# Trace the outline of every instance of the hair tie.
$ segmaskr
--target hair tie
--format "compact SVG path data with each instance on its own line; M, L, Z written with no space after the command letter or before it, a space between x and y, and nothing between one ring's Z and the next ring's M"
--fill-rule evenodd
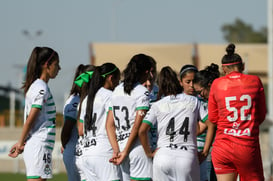
M197 68L193 66L189 67L188 67L181 71L180 74L180 78L182 75L182 74L189 70L194 70L192 71L198 72Z
M229 63L221 64L224 66L233 65L238 64L243 62L232 62L234 63Z
M79 75L74 82L77 86L82 87L82 86L84 82L87 83L88 83L91 78L92 78L93 72L94 71L89 71L85 72Z
M112 73L117 70L117 67L116 67L111 71L102 75L103 78L104 76L104 78L108 75Z

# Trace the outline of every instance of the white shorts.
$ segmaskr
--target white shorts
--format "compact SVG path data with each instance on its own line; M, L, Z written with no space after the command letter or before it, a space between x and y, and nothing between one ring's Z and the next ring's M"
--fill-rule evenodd
M41 140L32 137L32 138L27 141L24 150L23 156L25 164L26 169L26 173L27 179L33 179L37 178L48 179L52 178L52 150L46 147L49 143L42 142Z
M141 145L137 145L139 146L134 147L129 154L129 156L122 162L121 167L123 178L123 180L131 180L129 179L136 180L151 180L152 176L152 159L148 158L145 153L143 148Z
M77 167L80 177L80 179L81 181L86 180L86 177L83 170L84 170L83 161L83 156L76 156L76 162L75 163Z
M200 180L199 165L197 154L197 152L192 150L172 150L164 148L160 148L155 155L153 162L153 181L178 181L176 180L183 181L198 181Z
M87 181L116 181L121 180L121 174L120 167L113 164L109 162L109 158L110 160L111 156L93 156L83 155L82 158L83 168L84 174L86 178Z
M78 168L76 164L76 158L77 156L75 154L75 149L73 153L73 150L66 150L69 148L65 148L64 152L63 153L63 161L67 172L68 180L69 181L79 181L81 180L80 175Z

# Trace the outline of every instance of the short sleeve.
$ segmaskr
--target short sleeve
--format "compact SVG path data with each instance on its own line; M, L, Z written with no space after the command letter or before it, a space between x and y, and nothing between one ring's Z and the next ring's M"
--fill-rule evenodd
M64 108L64 120L68 120L75 121L77 120L77 111L78 103L74 102L76 103L71 103L66 105Z
M151 109L148 111L142 122L147 124L151 126L149 127L153 127L153 125L155 125L157 121L155 111L156 113L155 109L155 105L152 105Z
M144 92L143 90L143 93L137 98L136 103L136 110L149 110L150 103L149 98L149 96L150 94L148 90Z
M38 87L34 89L33 90L32 94L33 98L31 103L31 107L33 108L37 108L42 109L43 103L46 102L47 96L47 91L46 87L41 86L39 87Z

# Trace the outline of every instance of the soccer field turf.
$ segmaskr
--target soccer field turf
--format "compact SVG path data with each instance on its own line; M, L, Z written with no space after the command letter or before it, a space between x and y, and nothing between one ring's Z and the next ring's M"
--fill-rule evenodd
M25 174L13 173L0 173L0 178L1 178L0 180L3 181L19 181L26 180L26 178ZM53 175L53 179L47 179L50 181L67 181L67 177L65 173L58 173L60 174L55 174Z

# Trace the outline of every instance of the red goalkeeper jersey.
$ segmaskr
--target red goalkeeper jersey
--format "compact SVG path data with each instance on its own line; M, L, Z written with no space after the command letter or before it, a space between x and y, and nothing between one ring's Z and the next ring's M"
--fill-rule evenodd
M266 113L266 109L264 89L259 77L252 75L248 75L237 72L231 72L231 73L223 77L216 79L211 86L208 104L209 117L208 119L213 123L217 125L217 128L215 140L215 144L222 139L226 139L236 143L244 145L248 145L259 144L259 125L264 121Z

